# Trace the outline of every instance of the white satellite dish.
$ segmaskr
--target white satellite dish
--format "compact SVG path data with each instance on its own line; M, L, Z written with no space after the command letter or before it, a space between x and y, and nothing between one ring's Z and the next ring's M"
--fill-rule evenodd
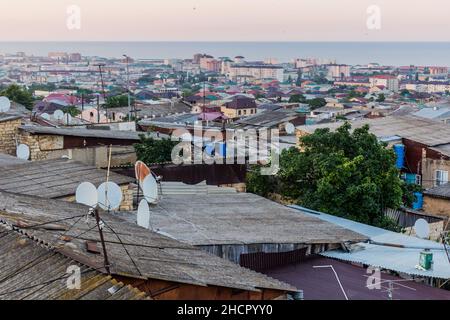
M17 146L16 153L17 158L24 160L28 160L30 156L30 150L28 146L24 144L21 144Z
M67 126L68 125L72 123L72 117L69 113L65 113L64 116L64 122Z
M292 123L288 122L287 124L286 122L285 129L286 133L289 134L294 134L295 132L295 127Z
M56 110L53 114L53 118L57 120L62 120L64 117L64 112L61 110Z
M46 120L50 120L50 115L46 113L43 113L39 116L42 116L40 117Z
M144 180L142 186L142 188L145 200L146 200L150 203L156 203L158 200L158 187L156 179L154 178L152 174L149 174Z
M76 202L79 203L84 204L88 206L93 208L97 206L98 200L98 196L97 189L92 183L88 182L83 182L77 187L76 192Z
M416 235L421 238L425 239L429 237L429 234L430 230L429 225L427 221L423 219L418 219L415 223L414 228Z
M6 97L5 96L1 96L0 99L0 112L5 112L9 111L9 110L11 106L10 100Z
M150 211L149 206L146 200L142 199L139 204L137 214L137 223L138 225L147 229L149 228L150 220Z
M98 198L98 206L104 210L113 210L118 209L122 201L123 196L121 188L117 184L113 182L105 182L100 185L97 190Z

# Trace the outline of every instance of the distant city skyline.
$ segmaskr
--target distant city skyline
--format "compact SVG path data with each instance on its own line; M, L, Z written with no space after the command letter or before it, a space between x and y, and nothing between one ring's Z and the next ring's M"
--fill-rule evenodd
M338 0L206 0L153 0L149 1L133 0L57 0L2 0L0 4L0 17L2 24L0 31L0 41L252 41L450 41L449 26L450 3L445 0L429 0L425 3L418 0ZM66 9L72 5L78 6L81 11L80 29L68 29L67 24L69 16ZM367 21L370 16L366 11L373 4L380 8L380 30L367 28Z

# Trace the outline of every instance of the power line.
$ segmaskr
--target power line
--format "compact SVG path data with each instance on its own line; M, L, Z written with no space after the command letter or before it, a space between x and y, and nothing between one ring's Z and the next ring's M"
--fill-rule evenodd
M105 225L115 234L126 253L130 259L134 266L138 272L141 277L142 275L142 274L139 269L133 258L132 258L123 242L122 241L120 237L111 226L109 226L106 222L102 220Z

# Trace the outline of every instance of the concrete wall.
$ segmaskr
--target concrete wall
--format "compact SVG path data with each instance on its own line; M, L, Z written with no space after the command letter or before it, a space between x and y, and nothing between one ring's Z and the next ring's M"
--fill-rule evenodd
M15 155L16 149L16 138L18 133L18 129L21 124L21 119L15 119L17 120L6 121L0 122L0 152L12 155Z
M421 170L422 174L422 186L426 189L434 187L435 173L436 170L442 170L450 172L450 160L440 159L434 159L426 158L426 151L424 150L422 161L422 166Z
M441 234L445 226L445 221L437 221L439 222L429 223L430 232L429 235L429 239L435 241L439 240L441 238ZM404 234L412 236L416 236L415 232L414 227L407 227L409 228L405 228L405 230Z

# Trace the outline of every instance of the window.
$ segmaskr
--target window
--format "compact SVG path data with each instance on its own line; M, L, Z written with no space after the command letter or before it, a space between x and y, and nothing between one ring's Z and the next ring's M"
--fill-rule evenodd
M242 110L244 111L244 115L246 115L247 114L247 110Z
M416 175L415 178L415 184L420 185L422 184L421 181L422 183L421 179L421 175Z
M435 185L438 186L444 184L446 184L448 181L448 171L438 170L436 170L435 173Z
M241 115L241 110L239 110L238 113L238 115Z

